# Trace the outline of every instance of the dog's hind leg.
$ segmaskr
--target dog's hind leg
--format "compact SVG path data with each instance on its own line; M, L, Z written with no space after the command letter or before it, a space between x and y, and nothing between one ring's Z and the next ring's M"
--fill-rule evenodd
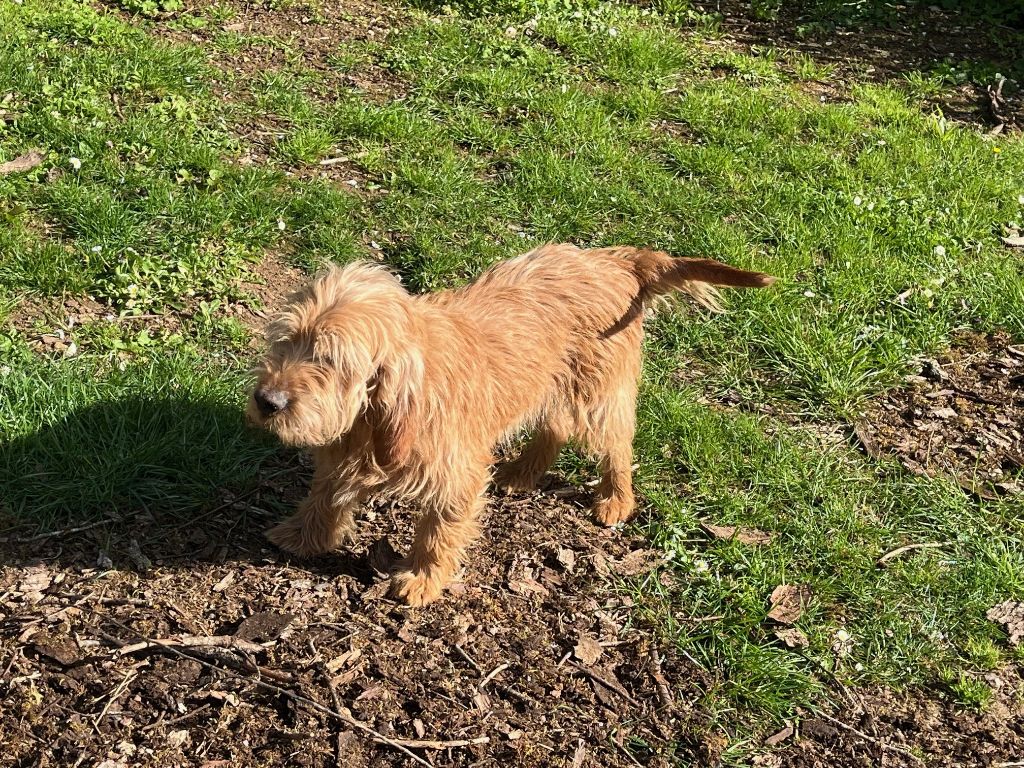
M636 384L623 382L621 387L590 411L591 424L587 432L587 447L598 456L601 476L594 508L596 519L603 525L614 525L627 519L634 513L635 501L632 484L632 443L635 431Z
M488 466L484 460L472 466L448 468L444 478L445 484L432 499L417 526L415 538L410 553L393 576L392 592L410 606L422 606L438 598L446 585L459 569L463 552L479 535L478 517L485 504L484 494L488 479Z
M627 520L634 513L635 501L632 484L632 444L635 432L636 402L641 364L642 331L638 321L597 349L594 359L600 363L592 379L583 381L575 402L575 425L574 434L599 461L600 478L594 508L595 515L600 524L611 525Z
M546 415L535 434L518 458L499 467L495 474L495 485L510 490L530 490L536 487L540 479L553 463L568 440L572 431L572 420L564 406L553 406Z
M302 556L311 556L331 551L339 547L351 534L354 527L354 513L366 495L366 489L349 478L329 448L313 453L316 464L314 476L309 494L292 516L268 531L266 535L269 540L284 550Z

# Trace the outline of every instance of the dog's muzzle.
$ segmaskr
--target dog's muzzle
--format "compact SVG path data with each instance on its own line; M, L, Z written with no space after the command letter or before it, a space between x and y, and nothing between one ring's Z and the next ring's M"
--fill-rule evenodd
M263 416L268 417L283 410L288 406L289 400L287 395L284 391L269 389L257 389L254 394L254 401L259 411Z

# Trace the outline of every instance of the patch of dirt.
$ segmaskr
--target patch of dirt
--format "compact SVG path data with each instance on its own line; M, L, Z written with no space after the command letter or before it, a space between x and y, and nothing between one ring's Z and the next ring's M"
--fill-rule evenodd
M778 751L755 758L754 765L794 768L835 768L839 766L885 766L889 768L920 768L924 766L950 766L978 768L1008 764L1020 759L1024 748L1024 707L1021 696L1024 691L1019 669L1009 668L983 676L993 691L993 698L984 713L957 707L927 691L916 690L896 692L886 689L861 690L857 692L858 706L829 718L809 715L796 726L794 736Z
M68 296L64 297L31 297L23 299L6 321L26 337L31 347L41 354L71 356L88 349L89 343L78 332L81 326L93 323L115 323L136 332L145 330L154 338L181 331L184 322L199 312L199 298L189 300L183 308L154 314L119 316L117 310L88 296ZM271 315L282 307L287 295L309 278L303 271L291 265L278 253L269 252L231 287L238 299L222 303L214 314L221 317L234 317L258 334L263 328ZM259 339L253 338L253 346L260 346Z
M225 74L224 82L214 83L214 91L222 101L239 103L244 113L252 112L248 88L259 83L264 75L277 71L299 77L301 73L312 73L313 79L302 83L303 92L315 100L329 104L346 92L355 92L368 101L380 104L405 97L409 86L393 72L374 61L366 46L384 42L387 36L406 24L407 14L401 7L370 0L333 0L313 4L202 0L189 6L193 14L215 19L222 16L226 8L230 13L224 21L211 20L207 26L185 31L179 26L157 24L153 31L177 42L187 42L202 47L213 66ZM270 156L278 142L289 133L287 121L259 109L258 114L244 118L233 128L248 144L249 153L240 160L244 163L263 162ZM289 170L304 177L321 176L345 185L354 179L363 190L367 183L354 162L337 161L329 166L301 165ZM234 44L216 41L221 35L238 38ZM216 5L217 13L208 13Z
M756 47L792 50L810 56L815 62L833 68L828 82L814 81L808 87L827 101L846 101L852 84L865 78L878 82L901 81L906 74L917 71L929 73L942 63L959 67L965 62L984 62L1005 73L1015 71L1024 32L986 24L981 20L930 6L916 9L902 8L899 23L888 26L880 24L862 24L855 28L840 27L808 33L808 20L801 17L796 3L783 3L777 18L770 20L755 19L746 0L717 0L713 3L697 3L696 7L706 13L721 15L723 29L728 37L747 48ZM989 94L988 86L996 90L998 83L968 84L949 89L939 100L931 100L925 108L940 108L948 119L976 124L987 130L1019 130L1024 128L1024 83L1007 83L998 95Z
M957 340L952 350L940 359L924 361L919 374L910 377L907 388L893 390L869 406L855 430L859 439L871 456L895 455L909 471L927 476L946 475L971 492L984 497L1024 493L1024 345L1015 345L1006 333L987 336L972 333Z
M659 568L660 558L639 539L592 525L578 492L496 498L489 507L483 540L472 551L465 573L437 604L408 610L386 598L388 566L412 538L411 511L391 504L370 506L351 550L311 561L289 562L263 540L260 531L271 522L270 501L294 504L303 491L301 482L271 485L189 520L159 522L142 513L125 522L105 521L76 533L0 545L0 677L5 705L0 710L0 739L14 765L69 765L84 755L92 764L125 765L406 766L423 764L383 740L399 741L418 758L436 766L666 766L675 758L707 760L721 742L694 703L711 684L707 676L635 623L630 600L611 589L607 575L642 573ZM173 647L148 644L143 640L162 639Z
M309 276L299 269L291 265L280 255L273 253L267 253L262 260L253 267L250 272L238 285L239 290L247 297L245 301L235 303L228 308L243 322L255 331L261 331L270 317L283 308L286 297L306 281Z

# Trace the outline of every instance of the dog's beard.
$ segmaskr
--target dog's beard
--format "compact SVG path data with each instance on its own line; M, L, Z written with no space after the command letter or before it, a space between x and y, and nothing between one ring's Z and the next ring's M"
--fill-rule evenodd
M313 448L328 445L338 440L351 430L355 421L366 406L366 391L364 386L351 388L347 393L332 395L330 391L307 391L291 399L286 409L269 416L262 415L251 398L248 413L250 421L272 433L287 445L302 448Z

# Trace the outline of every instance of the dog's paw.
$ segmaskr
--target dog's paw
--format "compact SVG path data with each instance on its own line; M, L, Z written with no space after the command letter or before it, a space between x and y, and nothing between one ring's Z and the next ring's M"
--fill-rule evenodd
M391 592L393 596L410 606L417 607L426 605L436 600L442 593L447 580L438 570L427 570L415 572L411 570L399 570L393 574Z
M631 499L616 498L599 499L594 508L595 517L600 524L607 526L612 526L627 521L633 514L635 510L635 502Z
M328 552L338 548L345 539L352 536L352 530L340 528L334 531L328 531L321 529L311 529L304 518L296 514L266 532L266 538L284 551L303 557L310 557Z

